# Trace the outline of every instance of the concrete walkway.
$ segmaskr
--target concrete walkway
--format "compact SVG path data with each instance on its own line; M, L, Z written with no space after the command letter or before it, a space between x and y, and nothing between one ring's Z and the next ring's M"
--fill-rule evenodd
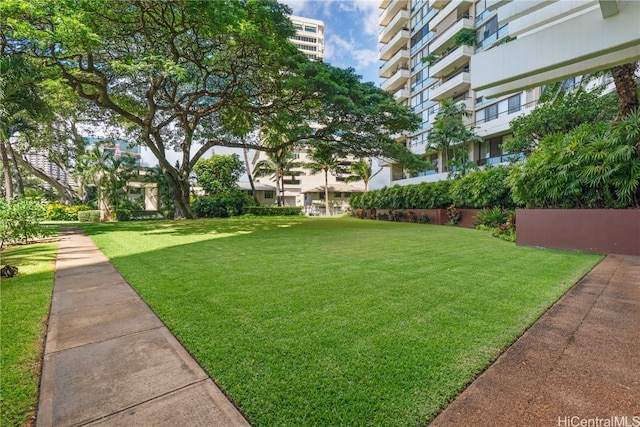
M37 426L77 426L90 425L115 426L249 426L249 424L151 310L141 299L88 237L73 229L63 229L59 246L52 303L44 355L39 407L37 413Z
M609 255L566 294L431 423L430 427L457 426L555 426L562 427L585 426L640 426L640 256Z

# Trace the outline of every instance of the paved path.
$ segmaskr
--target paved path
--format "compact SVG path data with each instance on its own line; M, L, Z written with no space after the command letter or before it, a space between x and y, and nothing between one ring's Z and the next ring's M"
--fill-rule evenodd
M640 256L609 255L564 296L430 424L431 427L456 426L555 426L562 427L585 426L605 426L640 427Z
M59 246L52 303L45 349L39 406L37 414L37 426L78 426L89 425L112 426L249 426L249 424L181 345L93 243L90 238L73 229L63 229Z

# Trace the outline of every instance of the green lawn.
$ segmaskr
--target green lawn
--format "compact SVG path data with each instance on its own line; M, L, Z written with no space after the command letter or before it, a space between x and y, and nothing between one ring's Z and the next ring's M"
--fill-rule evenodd
M19 274L13 278L1 280L0 287L0 403L0 426L20 426L34 416L37 403L38 389L40 374L40 360L42 355L44 334L52 294L57 243L48 243L6 248L0 254L2 267L7 264L19 266Z
M452 227L339 218L292 218L288 219L243 219L103 224L82 224L98 245L238 406L254 426L364 425L381 426L424 425L463 389L480 371L602 257L594 255L520 247L492 237L486 232Z

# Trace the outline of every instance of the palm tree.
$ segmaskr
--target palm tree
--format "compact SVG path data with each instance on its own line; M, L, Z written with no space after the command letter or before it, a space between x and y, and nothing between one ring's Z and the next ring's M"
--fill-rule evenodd
M345 183L349 183L354 182L363 181L365 185L365 192L369 191L368 190L368 185L371 179L380 172L382 168L375 174L372 174L372 159L364 160L366 159L361 159L356 162L351 164L349 169L352 174L345 179Z
M303 166L303 163L298 161L294 158L290 149L280 149L273 152L267 152L268 158L260 161L256 164L253 173L254 178L269 176L276 182L276 191L278 195L277 200L277 206L284 206L284 180L286 176L296 177L304 174L304 172L295 169Z
M637 93L637 86L635 72L638 67L638 62L632 62L615 67L611 70L615 85L620 108L618 119L619 121L636 109L640 108L640 102ZM638 144L638 148L640 151L640 141Z
M328 217L330 215L328 191L328 174L331 172L338 174L345 172L341 161L338 157L337 153L331 145L325 143L321 143L316 145L310 156L312 162L305 163L305 167L309 169L313 175L323 171L325 180L324 190L325 196L325 213Z
M464 104L455 102L451 99L446 99L441 101L440 108L436 116L436 121L428 137L428 143L426 151L438 151L442 153L443 161L443 168L448 168L454 160L460 163L464 150L456 150L455 146L470 141L476 141L481 140L474 132L466 127L462 119L470 116ZM449 158L452 153L452 159Z

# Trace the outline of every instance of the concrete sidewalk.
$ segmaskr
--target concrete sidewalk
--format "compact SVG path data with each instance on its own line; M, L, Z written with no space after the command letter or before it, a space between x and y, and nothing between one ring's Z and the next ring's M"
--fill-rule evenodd
M37 413L37 426L75 426L90 425L117 426L249 426L249 424L151 310L139 297L89 238L76 229L63 229L59 246L52 303L44 356L39 405Z
M640 425L640 256L609 255L566 294L431 423L430 427L457 426L555 426L564 427L585 425L634 427Z

